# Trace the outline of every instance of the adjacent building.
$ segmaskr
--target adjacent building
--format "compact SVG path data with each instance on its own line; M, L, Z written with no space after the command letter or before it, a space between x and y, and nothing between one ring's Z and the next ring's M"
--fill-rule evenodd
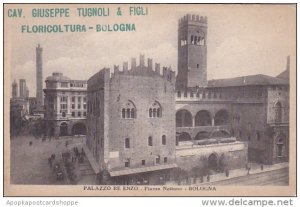
M136 60L132 58L131 69L128 68L128 63L124 63L123 71L119 71L119 67L115 66L112 76L109 69L104 69L97 73L88 80L88 111L87 124L88 128L87 141L87 145L92 157L99 166L99 173L108 173L109 183L124 184L135 184L139 183L144 184L159 183L161 178L166 179L169 175L169 170L177 167L175 160L175 103L174 99L175 79L175 73L168 68L164 67L161 76L159 64L155 64L155 69L153 69L152 59L148 59L147 66L144 61L144 56L140 56L140 65L136 65ZM102 178L102 182L108 182L104 174Z
M87 82L83 80L72 80L65 76L61 73L53 73L52 75L46 78L46 88L44 89L45 97L45 118L47 126L47 135L52 136L81 135L86 134L86 131L87 101L86 96Z

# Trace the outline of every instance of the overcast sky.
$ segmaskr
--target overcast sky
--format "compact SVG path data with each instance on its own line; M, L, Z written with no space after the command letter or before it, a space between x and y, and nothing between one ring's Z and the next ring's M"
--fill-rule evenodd
M208 16L208 63L207 67L209 79L225 78L255 74L263 74L275 76L285 69L287 55L291 55L291 62L295 62L295 50L296 46L295 39L295 6L279 5L184 5L148 5L148 16L127 16L127 10L130 5L122 5L123 17L117 17L111 7L111 16L107 17L81 18L75 17L75 9L71 10L72 18L56 18L48 19L44 18L34 19L30 17L32 5L21 6L25 11L25 18L17 19L10 19L5 24L5 35L8 61L10 61L11 71L11 82L15 79L25 78L30 91L30 96L35 96L35 48L39 42L43 48L43 69L44 79L56 71L60 72L72 79L87 79L104 67L110 67L112 71L115 64L122 65L122 61L130 61L131 56L139 58L139 54L144 54L146 58L153 58L154 62L161 63L161 66L171 66L173 70L177 72L177 41L178 19L188 13ZM113 24L116 23L135 23L136 32L100 32L41 34L25 34L20 32L21 25L46 24L85 24L91 26L98 24ZM106 7L110 5L87 5L91 7Z

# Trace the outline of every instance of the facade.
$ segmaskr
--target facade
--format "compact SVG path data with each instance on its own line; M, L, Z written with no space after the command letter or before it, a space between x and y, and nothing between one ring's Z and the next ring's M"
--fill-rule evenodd
M52 76L46 77L46 88L44 89L45 97L45 115L44 115L47 125L47 135L52 136L57 136L78 135L86 134L86 127L87 105L86 94L87 82L82 80L72 80L66 77L61 73L53 73Z
M95 172L100 174L101 183L112 182L118 184L158 184L161 180L167 181L172 173L172 169L180 168L189 173L195 168L208 169L212 171L220 171L238 168L243 168L250 162L265 164L271 164L289 161L289 58L286 71L274 77L259 74L248 76L207 81L207 18L193 15L188 15L179 20L178 39L178 74L175 81L175 74L165 67L161 76L158 63L152 70L152 60L148 59L148 66L145 66L144 57L141 55L139 67L133 58L130 71L124 62L123 71L119 71L119 67L115 66L112 76L109 69L104 69L92 76L88 81L87 150L87 155L93 164Z
M93 159L99 164L99 172L107 173L109 180L105 179L105 175L102 176L102 182L107 182L121 184L158 183L163 179L167 179L170 169L176 168L175 159L175 104L174 100L175 78L175 73L168 68L163 67L163 75L160 74L160 65L156 63L153 71L152 60L148 58L148 66L145 65L143 56L141 56L139 66L136 65L136 60L132 58L131 69L128 69L128 63L124 63L123 71L119 71L118 66L115 66L114 73L110 76L110 69L103 69L88 80L88 111L87 124L88 128L87 141L87 146L92 155Z
M186 38L185 44L179 44L178 62L185 62L182 60L189 60L184 64L179 64L176 88L176 129L178 142L189 142L197 145L201 145L213 142L220 144L225 137L233 137L239 142L248 143L244 150L248 149L248 157L249 161L267 164L271 164L288 161L289 125L289 80L282 78L287 76L285 71L277 77L273 77L259 74L257 75L233 78L206 81L206 67L198 67L198 76L193 74L195 67L195 60L201 66L206 65L206 30L206 19L191 15L187 15L179 21L179 43L182 42L182 33ZM214 165L218 166L219 158L225 154L215 148L215 152L203 156L207 160L212 156L215 161ZM203 43L195 44L195 31L203 32ZM247 157L243 156L244 152L239 155L238 149L236 153L244 162L248 162ZM228 159L228 166L237 166L233 163L233 159ZM288 57L287 70L289 72L289 59ZM191 48L195 51L202 51L200 52L191 52ZM182 77L193 80L190 82ZM190 52L182 53L181 50Z

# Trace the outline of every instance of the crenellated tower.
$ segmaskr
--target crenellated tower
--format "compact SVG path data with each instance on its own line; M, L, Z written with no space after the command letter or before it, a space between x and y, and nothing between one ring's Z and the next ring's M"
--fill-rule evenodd
M196 87L207 87L207 17L203 17L198 15L192 15L188 14L179 20L178 27L178 73L176 83L176 87L179 89L183 88Z

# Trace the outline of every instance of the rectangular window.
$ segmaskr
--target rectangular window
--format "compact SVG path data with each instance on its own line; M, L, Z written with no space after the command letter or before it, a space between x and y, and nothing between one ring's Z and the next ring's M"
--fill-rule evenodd
M81 97L78 97L78 102L81 102Z
M78 112L78 117L81 117L81 112Z
M146 160L142 160L142 165L144 166L146 162L144 161Z
M151 136L149 136L148 139L148 146L153 146L153 141Z
M85 112L83 112L83 116L86 116L88 114Z
M194 93L192 91L190 94L191 99L192 98L194 97Z
M184 97L187 97L187 92L184 92Z
M83 104L83 108L86 109L86 104Z
M156 164L159 164L160 162L160 156L157 156L156 159Z
M72 117L75 117L75 112L72 112Z
M75 104L72 104L72 109L75 109Z
M75 97L73 96L72 98L72 102L75 102Z
M78 104L78 109L81 109L81 104Z
M167 157L164 157L164 163L167 163Z
M125 162L125 167L130 167L130 161L129 160Z
M130 148L130 140L131 139L127 138L125 140L125 148Z
M85 98L84 96L83 101L86 102L86 97Z

